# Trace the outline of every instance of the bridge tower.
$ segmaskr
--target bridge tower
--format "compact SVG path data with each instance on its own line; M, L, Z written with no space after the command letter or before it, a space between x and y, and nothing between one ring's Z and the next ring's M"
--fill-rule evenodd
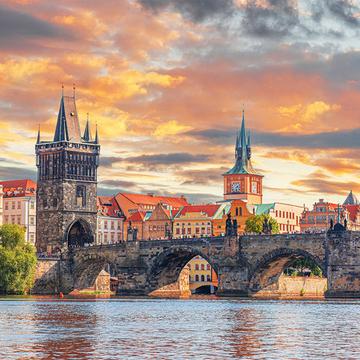
M240 199L249 203L250 204L262 204L262 183L263 175L259 174L253 167L251 161L251 142L250 133L246 134L244 110L242 116L242 123L241 128L236 138L235 153L235 165L230 170L223 174L224 178L224 200L231 200Z
M40 141L40 128L35 148L36 152L36 165L38 170L37 201L37 224L36 245L38 252L53 253L67 247L78 246L94 242L96 233L97 215L96 197L97 193L97 172L100 148L97 128L94 140L91 135L89 120L87 119L86 125L83 135L81 135L74 90L73 96L66 96L62 94L54 137L52 141Z

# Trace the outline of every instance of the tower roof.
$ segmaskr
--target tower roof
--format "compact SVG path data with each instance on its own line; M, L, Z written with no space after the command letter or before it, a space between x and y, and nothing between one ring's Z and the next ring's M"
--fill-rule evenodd
M248 174L261 175L252 167L251 160L251 156L250 133L247 135L245 123L245 116L243 110L242 115L242 121L240 130L237 135L236 140L235 153L235 157L236 161L234 167L228 171L223 175L234 174Z
M352 190L351 190L344 202L343 205L356 205L360 204L357 198L353 193Z
M86 142L91 142L92 140L92 138L90 128L89 119L87 119L86 126L84 131L83 140Z
M61 99L56 128L54 137L54 141L66 141L81 142L81 137L79 121L76 106L75 100L75 96L72 97L63 95Z

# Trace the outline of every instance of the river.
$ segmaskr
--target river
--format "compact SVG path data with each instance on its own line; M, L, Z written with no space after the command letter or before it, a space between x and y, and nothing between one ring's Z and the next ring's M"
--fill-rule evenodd
M76 300L12 299L5 298L0 300L0 359L229 359L233 358L256 359L328 359L332 358L353 359L360 359L360 301L295 301L211 300L117 299L85 301Z

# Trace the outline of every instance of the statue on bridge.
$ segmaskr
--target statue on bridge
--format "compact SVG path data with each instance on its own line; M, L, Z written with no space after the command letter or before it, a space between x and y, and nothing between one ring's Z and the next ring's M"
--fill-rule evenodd
M238 231L238 227L237 220L235 219L233 220L232 229L232 234L233 236L237 236Z
M233 226L231 218L231 214L229 213L227 216L226 222L225 233L226 236L232 236L233 232Z
M266 217L263 222L263 226L262 231L263 234L271 234L272 232L272 226L268 219Z

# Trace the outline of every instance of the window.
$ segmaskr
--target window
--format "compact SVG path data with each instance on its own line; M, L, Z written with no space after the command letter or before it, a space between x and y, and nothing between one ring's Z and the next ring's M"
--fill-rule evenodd
M34 225L35 221L34 220L34 216L30 216L30 225Z
M198 282L199 282L199 275L195 275L195 281Z
M5 205L5 210L8 210L8 202L6 202Z
M201 269L202 271L205 270L205 265L203 264L201 264Z
M104 229L108 229L108 223L105 219L104 224Z
M211 280L211 279L210 275L208 275L206 276L207 280L205 281L210 282Z
M12 202L12 208L14 211L15 207L15 202Z
M17 203L17 209L21 209L21 203L19 200Z
M17 216L17 224L20 225L21 223L21 216Z
M180 229L178 228L176 228L176 234L179 235L180 233Z
M30 242L34 243L35 237L34 233L29 233L29 236Z
M114 230L114 221L111 221L111 229Z
M211 267L210 264L207 264L207 270L210 270Z
M257 193L258 192L257 187L257 183L258 182L254 181L252 183L252 193Z
M203 275L201 275L201 282L204 282L205 280L205 276Z
M85 207L86 205L86 187L83 185L78 185L76 188L76 205L80 207Z
M199 264L195 264L195 270L197 270L198 272L199 268Z
M238 208L234 209L237 210L235 212L235 216L238 216L239 215Z

